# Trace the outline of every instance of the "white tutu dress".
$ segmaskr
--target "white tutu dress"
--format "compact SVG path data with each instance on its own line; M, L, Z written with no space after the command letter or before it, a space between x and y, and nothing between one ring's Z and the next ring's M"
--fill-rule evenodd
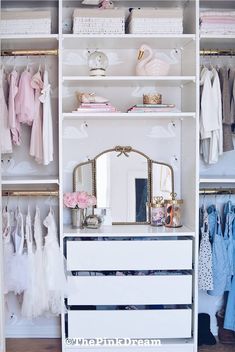
M27 260L27 255L24 246L25 237L24 230L24 221L23 216L19 208L17 208L15 213L16 225L12 233L13 242L14 244L15 252L12 258L11 283L12 282L13 290L15 294L19 294L26 290L28 282L28 269L29 271Z
M3 247L3 263L4 269L3 267L4 283L4 294L6 294L11 291L13 290L13 284L11 279L12 261L13 256L14 252L14 247L11 236L10 214L7 209L8 208L4 208L2 214L2 225Z
M35 301L35 309L34 313L37 317L41 315L45 312L48 311L49 307L48 297L46 284L45 279L45 271L43 251L43 236L41 219L40 215L40 211L38 207L36 207L36 210L34 222L34 237L36 245L35 256L34 254L35 266L36 288L36 296L34 297Z
M35 271L35 260L34 249L33 238L31 218L30 212L28 207L28 212L26 218L26 224L25 228L27 247L27 265L29 269L28 274L28 279L27 288L24 292L22 306L22 316L30 319L36 317L37 315L35 311L37 310L35 306L36 289L36 284L37 284L36 280Z
M45 219L43 223L47 228L47 235L45 238L44 256L45 262L45 282L47 286L48 295L49 299L49 308L50 312L57 315L61 314L62 310L62 299L67 291L67 284L64 269L64 264L62 256L60 250L58 241L58 237L55 219L53 210L51 208L48 215Z

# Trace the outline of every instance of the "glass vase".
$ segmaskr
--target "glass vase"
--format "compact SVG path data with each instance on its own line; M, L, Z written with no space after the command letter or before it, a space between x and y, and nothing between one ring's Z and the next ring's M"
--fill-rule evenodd
M72 209L72 228L77 229L83 229L84 227L85 213L85 209L80 209L80 208L78 209Z

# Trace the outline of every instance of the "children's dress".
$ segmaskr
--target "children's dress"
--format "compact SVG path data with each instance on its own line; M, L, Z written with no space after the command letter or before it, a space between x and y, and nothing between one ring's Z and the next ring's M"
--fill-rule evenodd
M4 208L2 214L2 225L3 247L3 263L4 285L4 294L6 294L11 291L13 290L12 282L11 277L11 271L12 259L14 251L14 248L11 236L10 214L6 208Z
M27 318L30 319L37 317L36 313L37 309L35 306L35 301L37 286L36 287L37 281L36 283L37 280L35 276L35 268L34 249L33 238L31 218L30 212L28 207L28 212L26 218L25 231L26 235L27 251L27 264L29 269L28 278L27 288L24 292L22 306L22 316Z
M42 94L39 98L40 100L43 104L43 127L42 131L43 147L43 163L44 165L48 165L52 160L53 162L53 124L52 120L51 103L50 91L51 87L49 83L48 75L48 71L46 70L44 71L43 80L43 88L41 92Z
M5 79L4 75L4 71L2 67L0 70L0 142L1 146L0 151L3 154L12 153L12 147L11 134L9 124L9 118L7 105L4 92L3 81Z
M30 155L34 157L37 163L41 164L42 162L43 164L43 148L42 127L42 118L43 120L42 111L42 104L39 99L43 86L43 82L41 78L41 74L39 70L32 78L31 85L35 90L35 98L34 105L35 109L34 114L34 119L32 127L30 145Z
M17 82L18 80L18 74L16 70L13 70L10 74L8 78L9 88L8 104L9 116L9 126L11 130L12 138L13 143L16 145L20 145L21 141L20 140L20 124L18 119L16 115L15 102L15 98L18 92Z
M45 262L45 282L47 286L49 301L49 308L51 313L58 315L62 313L62 307L61 300L67 292L67 284L64 269L64 265L60 250L58 241L58 237L55 219L53 210L51 208L48 215L45 219L43 223L47 228L47 235L45 238L44 256Z
M24 244L25 239L24 228L24 222L23 215L18 207L15 213L16 225L14 230L12 234L15 251L12 258L12 262L11 279L14 293L19 294L25 291L27 287L28 281L28 273L29 269L27 259L27 255L25 251Z
M36 289L35 304L35 315L39 316L48 311L48 297L45 282L45 273L43 253L43 236L41 219L40 215L40 211L38 207L36 207L36 211L34 221L34 237L36 245L35 256L34 254L35 264Z
M18 92L15 98L15 106L17 118L19 122L30 125L31 126L33 122L34 118L34 90L32 86L31 87L32 74L29 69L25 69L27 70L23 71L20 77L19 83Z

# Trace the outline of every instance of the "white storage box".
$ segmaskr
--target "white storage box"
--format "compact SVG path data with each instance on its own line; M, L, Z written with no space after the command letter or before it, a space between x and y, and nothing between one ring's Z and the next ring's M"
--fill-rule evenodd
M159 8L143 9L133 9L128 19L128 32L134 34L142 33L147 34L183 34L183 10L180 8L169 8L171 9Z
M1 11L0 32L2 34L11 34L9 35L16 34L51 34L51 15L50 11Z
M120 9L75 9L73 16L73 33L78 34L125 34L125 14L124 10Z

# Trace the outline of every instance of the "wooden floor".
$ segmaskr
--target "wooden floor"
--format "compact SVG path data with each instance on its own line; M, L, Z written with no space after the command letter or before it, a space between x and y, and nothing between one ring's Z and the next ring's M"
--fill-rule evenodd
M61 350L61 340L59 339L7 339L6 344L6 352L48 352L46 351L55 352L60 352Z
M60 352L61 350L61 340L59 339L7 339L6 348L7 346L7 352L48 352L46 351L55 352ZM218 344L214 346L202 346L199 348L199 352L235 352L235 345L225 346L227 345L225 345Z
M217 343L219 344L212 346L202 346L198 349L199 351L200 352L235 352L235 345L225 345Z

